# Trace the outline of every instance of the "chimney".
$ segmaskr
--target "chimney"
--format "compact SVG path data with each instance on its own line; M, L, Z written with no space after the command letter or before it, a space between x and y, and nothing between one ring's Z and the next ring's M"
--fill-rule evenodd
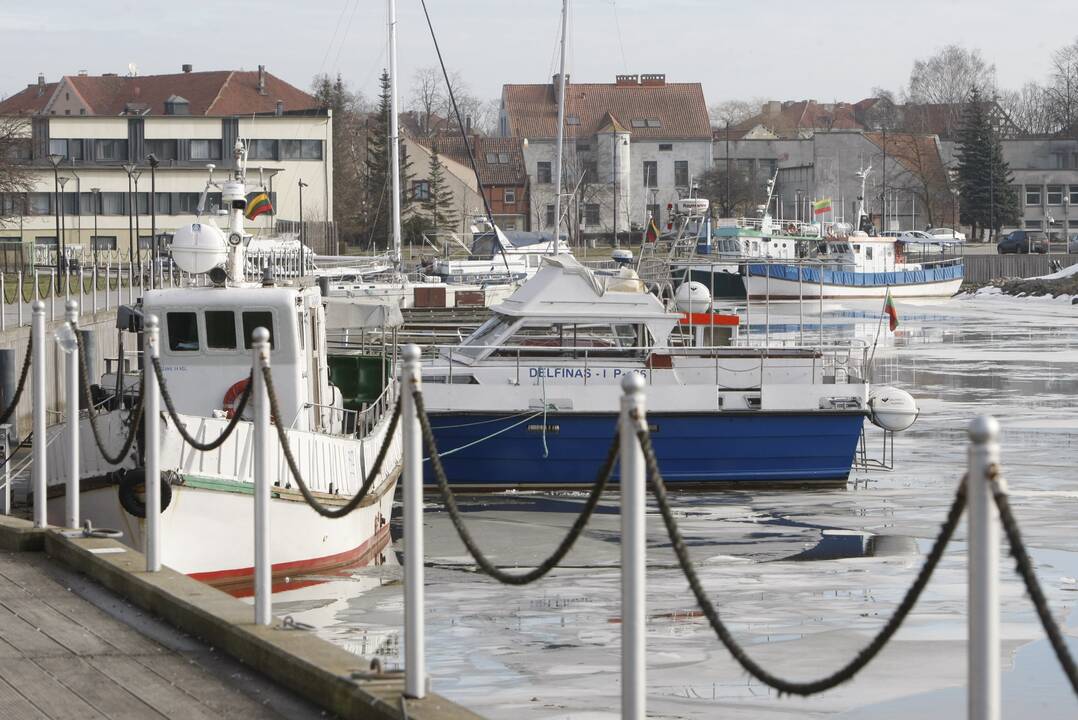
M192 64L183 64L181 67L183 73L191 73L193 69L193 68Z
M635 86L639 84L639 76L635 74L617 74L615 80L615 86Z
M45 78L44 74L39 73L37 81L37 93L39 97L43 95L45 88Z
M764 114L771 115L776 115L782 110L782 102L773 100L765 103L763 109Z
M264 65L258 65L258 92L261 96L266 94L265 84L266 86L266 74Z
M465 117L465 133L470 134L472 130L472 119L470 115Z
M651 74L640 74L640 84L643 86L665 86L665 74L657 73L653 73Z
M284 100L277 100L275 107L275 116L282 116L284 111Z

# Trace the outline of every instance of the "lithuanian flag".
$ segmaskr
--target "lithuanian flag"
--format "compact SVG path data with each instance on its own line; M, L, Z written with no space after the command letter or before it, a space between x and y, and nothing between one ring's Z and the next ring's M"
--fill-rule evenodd
M886 294L883 311L889 318L889 330L893 333L899 325L899 319L896 306L895 306L889 287Z
M245 215L247 219L252 220L260 215L274 212L269 197L265 191L257 191L249 194L246 199L247 203Z
M656 242L660 234L660 232L655 222L654 218L650 218L645 235L645 242Z
M814 214L819 215L832 211L832 202L831 198L826 198L813 203Z

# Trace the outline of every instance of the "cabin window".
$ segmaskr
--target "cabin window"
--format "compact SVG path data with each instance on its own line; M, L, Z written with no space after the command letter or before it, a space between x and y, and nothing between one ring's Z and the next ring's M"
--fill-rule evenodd
M247 311L242 314L244 344L245 349L252 349L252 334L256 328L263 327L270 331L270 341L271 349L275 347L275 334L273 328L273 319L271 311Z
M236 329L234 311L205 311L205 318L207 348L212 349L235 350L237 346Z
M861 250L861 246L862 245L854 243L853 246L854 251L859 253Z
M195 312L168 312L167 317L167 328L170 351L199 351L199 345L197 315Z
M865 257L870 260L873 259L873 248L870 246L866 246L865 249Z

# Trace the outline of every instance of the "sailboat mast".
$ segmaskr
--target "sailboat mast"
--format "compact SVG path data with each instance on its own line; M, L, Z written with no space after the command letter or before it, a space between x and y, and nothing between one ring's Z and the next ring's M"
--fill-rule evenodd
M388 0L388 27L389 37L388 42L390 85L389 129L390 161L392 201L392 223L393 261L397 272L402 272L400 182L398 107L398 89L396 31L396 0Z
M556 140L556 150L554 162L554 179L555 192L554 215L554 236L552 246L552 254L557 254L559 245L561 214L562 182L562 163L564 132L565 98L566 81L565 72L565 60L568 0L563 0L562 7L561 30L558 100L558 110Z

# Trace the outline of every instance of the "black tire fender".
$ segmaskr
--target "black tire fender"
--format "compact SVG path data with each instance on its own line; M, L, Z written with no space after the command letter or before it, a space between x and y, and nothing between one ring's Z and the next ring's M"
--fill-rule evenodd
M145 480L145 468L137 468L124 472L120 477L118 487L118 497L121 505L126 512L135 517L146 518L146 507L145 502L140 495L144 492ZM168 508L171 502L173 493L170 480L171 474L162 472L160 478L160 501L162 514Z

